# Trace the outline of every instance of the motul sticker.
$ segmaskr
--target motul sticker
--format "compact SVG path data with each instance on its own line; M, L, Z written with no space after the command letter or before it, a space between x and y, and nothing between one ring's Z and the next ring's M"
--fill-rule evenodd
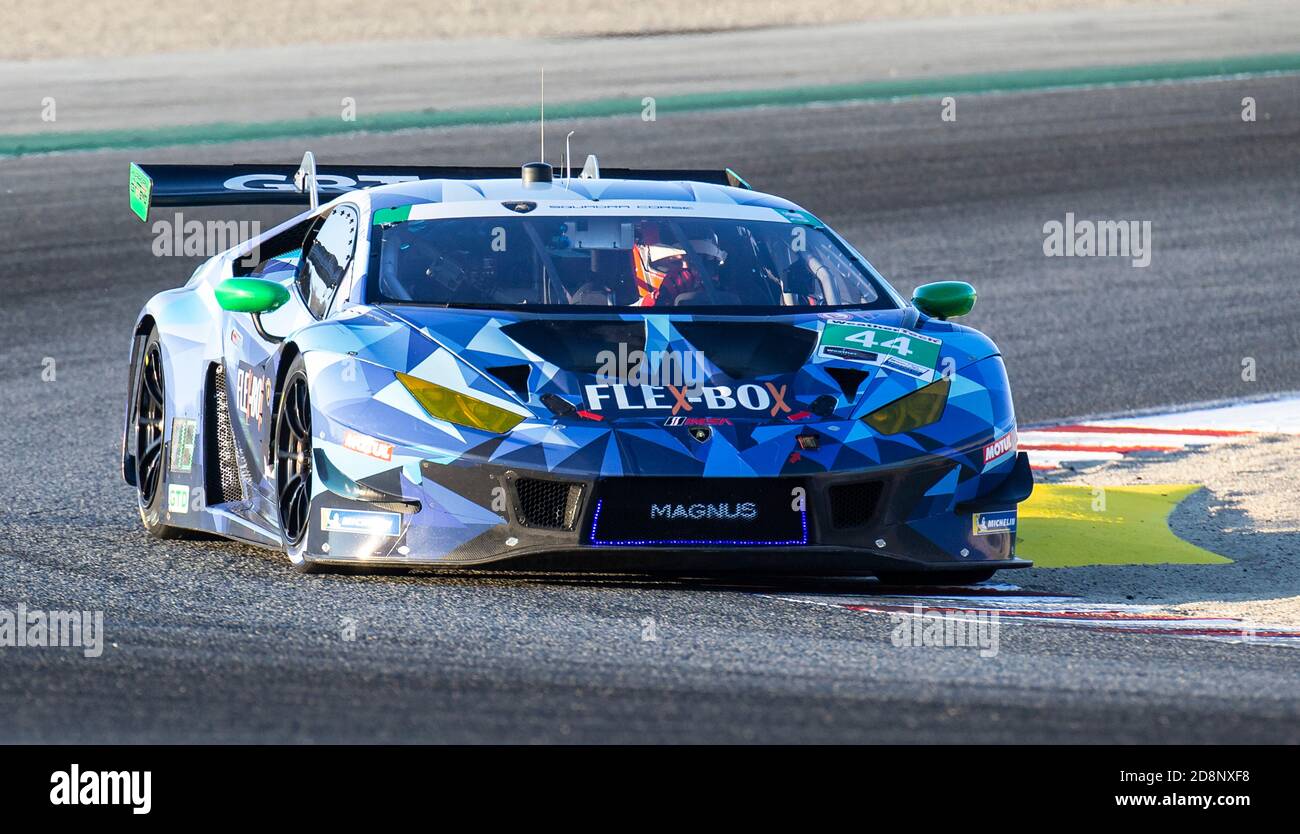
M983 462L985 466L1016 449L1017 439L1016 431L1013 429L1005 435L984 447L983 452Z
M394 445L351 430L346 430L342 445L348 449L384 461L391 461Z

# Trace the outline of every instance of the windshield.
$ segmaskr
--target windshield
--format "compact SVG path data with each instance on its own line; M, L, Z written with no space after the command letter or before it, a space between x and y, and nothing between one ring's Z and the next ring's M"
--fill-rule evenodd
M828 234L812 226L775 221L645 216L525 216L408 220L375 226L372 232L369 293L371 301L471 307L537 306L655 308L733 307L754 308L896 307L873 275Z

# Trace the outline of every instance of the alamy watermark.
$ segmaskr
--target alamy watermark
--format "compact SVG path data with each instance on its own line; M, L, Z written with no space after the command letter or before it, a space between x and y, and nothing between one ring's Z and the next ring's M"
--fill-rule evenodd
M133 814L143 815L151 812L151 771L108 771L82 770L79 764L73 763L65 770L54 771L50 778L51 787L49 800L52 805L109 805L131 807Z
M990 658L998 655L1000 640L1000 615L996 610L973 610L951 611L942 609L928 610L919 603L914 603L911 611L903 611L889 614L892 626L891 641L896 648L977 648L981 657Z
M648 351L631 347L626 343L619 343L617 351L605 349L596 354L597 369L596 378L602 384L622 384L634 386L673 386L697 391L708 378L707 364L704 355L698 351Z
M180 256L209 258L261 235L261 221L235 220L186 220L181 212L176 212L171 219L158 219L150 226L154 237L152 252L156 257ZM245 266L256 266L260 261L259 247L255 246L240 260Z
M1077 220L1073 212L1066 212L1064 221L1050 220L1043 225L1043 254L1048 257L1128 257L1134 267L1142 268L1151 264L1152 224L1151 220Z
M0 609L0 648L55 647L81 647L86 658L98 658L103 654L103 611L49 610L30 609L20 602L15 610Z

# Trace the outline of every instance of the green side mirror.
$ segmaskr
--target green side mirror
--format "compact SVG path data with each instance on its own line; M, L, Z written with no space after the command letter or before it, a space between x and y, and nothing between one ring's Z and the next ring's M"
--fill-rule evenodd
M259 314L274 311L289 300L288 290L282 285L271 281L254 278L230 278L217 285L214 291L217 302L222 309L229 311Z
M941 319L945 319L964 315L970 312L974 305L977 297L974 287L968 283L959 281L945 281L925 284L916 288L912 298L913 305L927 315Z

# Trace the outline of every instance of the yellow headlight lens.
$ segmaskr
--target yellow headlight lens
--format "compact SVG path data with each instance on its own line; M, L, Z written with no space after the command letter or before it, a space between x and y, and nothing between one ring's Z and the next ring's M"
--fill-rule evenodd
M453 390L397 371L395 376L431 416L459 425L496 433L507 433L523 420L524 416L463 394Z
M939 379L891 403L876 410L861 419L881 434L895 434L916 429L938 421L943 414L950 388L950 381L946 376Z

